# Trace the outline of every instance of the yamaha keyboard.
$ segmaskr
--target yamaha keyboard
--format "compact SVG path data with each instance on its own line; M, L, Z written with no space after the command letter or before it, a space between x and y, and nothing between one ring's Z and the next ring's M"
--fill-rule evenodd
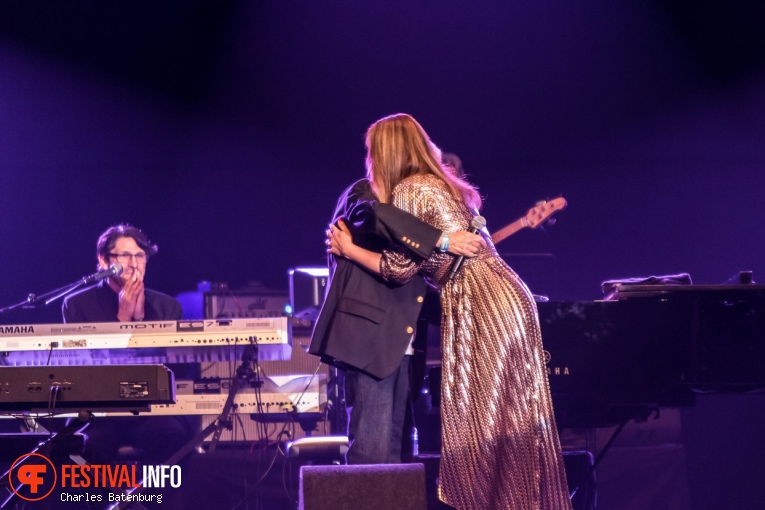
M291 351L288 332L288 319L284 317L272 318L216 319L119 323L92 323L0 325L0 366L36 366L183 363L238 361L247 346L256 347L259 360L279 360L290 359Z
M164 365L111 365L106 366L54 367L0 367L0 411L11 413L39 412L53 414L59 414L66 410L118 410L130 412L148 411L151 405L162 404L172 404L175 400L175 386L173 373Z
M241 388L234 398L234 411L239 414L255 415L260 414L285 417L288 412L305 413L322 413L327 404L327 379L325 374L312 375L304 374L265 377L262 383L262 389L258 392L252 387ZM152 406L149 414L154 416L173 415L220 415L227 400L231 380L219 380L213 384L204 381L176 380L176 402ZM126 415L130 413L108 412L109 416Z

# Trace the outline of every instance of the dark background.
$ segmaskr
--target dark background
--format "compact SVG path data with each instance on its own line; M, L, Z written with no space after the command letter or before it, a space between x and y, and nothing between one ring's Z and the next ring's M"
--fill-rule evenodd
M538 200L563 195L570 204L551 228L522 231L497 247L535 292L557 300L590 300L602 297L600 283L607 279L689 272L695 283L722 283L741 270L753 270L755 282L765 280L765 238L762 234L765 151L765 2L680 0L361 1L311 2L234 0L166 2L135 0L44 2L31 0L0 2L0 308L61 286L95 270L95 239L109 225L127 221L147 231L161 251L149 264L148 286L172 294L195 289L198 281L224 282L237 289L256 281L272 289L287 289L289 267L325 265L323 233L341 189L363 175L363 133L374 120L399 111L413 114L441 148L457 153L485 198L484 215L492 232L521 216ZM701 406L687 413L704 414L688 466L696 508L723 508L730 494L761 486L761 449L748 442L757 432L739 430L739 420L755 428L762 414L746 417L758 408L749 399L733 410ZM59 320L58 303L38 315L41 321ZM717 479L733 458L735 481ZM643 488L654 476L620 476ZM761 494L749 495L752 507L761 505ZM22 322L33 319L5 316L1 321Z
M66 284L95 270L95 238L109 225L127 221L144 229L161 248L148 270L148 286L173 294L194 289L199 280L222 281L237 289L257 280L271 289L287 289L289 267L324 264L323 232L340 190L364 173L363 131L376 119L395 112L411 112L444 150L457 153L485 198L484 215L492 232L523 215L538 200L563 195L570 204L552 228L522 231L497 247L535 292L559 301L601 298L601 280L688 271L696 283L721 283L741 270L753 270L755 282L765 270L765 242L759 228L765 212L762 195L765 128L765 31L761 30L765 8L755 2L667 1L362 2L136 1L93 2L2 2L0 17L0 307Z

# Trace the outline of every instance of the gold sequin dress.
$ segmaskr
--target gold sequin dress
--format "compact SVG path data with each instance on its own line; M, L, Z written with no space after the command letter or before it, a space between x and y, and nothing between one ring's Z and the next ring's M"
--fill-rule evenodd
M454 257L437 252L427 260L415 260L394 248L384 253L381 262L381 273L388 281L405 282L420 269L441 290L442 397L441 401L442 443L439 482L440 499L459 510L492 510L571 509L561 449L554 418L536 306L526 285L498 255L488 235L484 235L489 245L475 258L466 260L453 280L446 280ZM466 230L476 213L453 199L443 181L431 175L415 175L404 180L396 187L392 199L394 205L447 232Z

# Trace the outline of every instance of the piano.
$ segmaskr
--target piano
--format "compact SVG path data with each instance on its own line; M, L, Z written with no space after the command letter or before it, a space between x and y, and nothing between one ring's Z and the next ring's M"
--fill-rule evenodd
M213 362L218 361L238 361L245 347L249 345L256 346L259 360L290 360L291 350L288 332L288 320L285 316L275 318L213 319L120 323L93 323L0 325L0 366L53 366Z
M559 428L590 428L620 425L632 419L643 420L660 408L694 406L696 396L703 393L745 393L765 391L765 285L625 285L620 286L615 299L606 301L537 302L553 405ZM439 366L430 371L429 388L433 407L439 407L441 374Z
M553 402L559 427L595 427L616 425L631 419L645 419L649 413L662 407L692 406L699 393L735 393L758 392L765 390L765 285L623 285L618 289L615 300L587 302L541 302L538 307Z

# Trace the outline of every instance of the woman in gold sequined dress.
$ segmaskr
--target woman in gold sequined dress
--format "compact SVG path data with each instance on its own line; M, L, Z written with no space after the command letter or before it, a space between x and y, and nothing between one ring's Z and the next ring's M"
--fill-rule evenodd
M531 509L570 509L564 465L552 407L536 307L527 286L498 255L488 235L483 233L488 245L475 258L467 259L452 280L448 276L454 258L443 250L426 260L414 258L394 245L380 255L355 246L342 222L340 228L333 228L328 242L331 253L349 258L391 282L406 282L420 270L440 289L442 309L441 336L443 373L441 410L442 422L442 446L439 482L440 500L460 510ZM481 204L477 191L441 163L441 153L415 119L403 113L377 120L367 131L367 176L379 201L396 205L447 233L467 229Z

